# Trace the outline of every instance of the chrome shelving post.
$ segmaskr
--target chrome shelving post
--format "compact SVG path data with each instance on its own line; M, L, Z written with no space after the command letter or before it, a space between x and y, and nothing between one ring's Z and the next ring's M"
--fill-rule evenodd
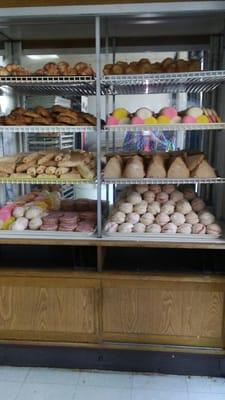
M101 47L100 24L100 16L95 16L95 34L96 56L96 112L97 124L96 128L97 138L97 149L96 153L97 159L97 236L99 239L102 235L102 215L101 192Z

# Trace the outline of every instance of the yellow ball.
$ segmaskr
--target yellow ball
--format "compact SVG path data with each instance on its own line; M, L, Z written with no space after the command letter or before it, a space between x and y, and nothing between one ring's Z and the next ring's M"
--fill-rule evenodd
M126 109L122 108L118 108L114 110L112 114L112 116L118 120L120 120L127 117L128 115L128 111Z
M160 115L157 119L158 124L168 124L172 121L166 116L161 115L161 117Z
M205 115L200 115L202 116L198 116L196 119L196 122L199 123L203 124L208 123L209 123L209 118Z
M152 117L149 117L144 120L144 124L149 124L149 125L153 124L157 124L157 119L155 117L151 116Z

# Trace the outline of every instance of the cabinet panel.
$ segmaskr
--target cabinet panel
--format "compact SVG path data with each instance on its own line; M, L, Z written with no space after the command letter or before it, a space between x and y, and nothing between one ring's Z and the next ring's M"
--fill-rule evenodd
M140 287L140 283L123 282L118 285L115 281L106 284L103 290L103 336L105 340L115 340L153 343L182 344L212 346L222 346L223 322L224 294L223 290L208 286L192 283L188 284L176 283L171 288L171 283L168 285L160 282L154 283L149 282Z
M79 341L94 340L98 332L97 299L98 287L98 283L96 280L50 279L33 279L15 278L11 284L5 280L0 279L0 338L31 339L50 340Z

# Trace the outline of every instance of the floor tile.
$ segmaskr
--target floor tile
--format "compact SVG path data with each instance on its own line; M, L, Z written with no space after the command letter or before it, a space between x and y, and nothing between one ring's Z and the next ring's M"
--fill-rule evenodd
M75 393L75 386L69 385L47 384L24 383L21 389L19 394L16 399L17 400L69 400L73 400Z
M188 392L197 393L208 393L210 392L211 382L210 378L206 377L192 376L188 377L187 376L186 379L188 390Z
M18 382L0 382L0 399L5 400L15 400L19 392L22 385L22 383Z
M189 393L189 397L188 400L224 400L224 394L208 393Z
M78 371L62 369L44 368L31 368L29 373L28 374L26 379L26 383L52 383L61 384L76 385L78 381L80 372Z
M182 392L162 391L157 391L138 389L134 389L132 392L132 400L189 400L188 397L188 393L186 392Z
M131 388L133 379L133 375L128 373L118 372L101 372L95 371L97 372L81 372L80 375L78 385L93 386L110 387L117 388Z
M131 389L105 388L107 387L95 387L77 386L76 393L73 400L90 400L88 399L95 400L131 400Z
M210 392L215 393L225 393L225 378L211 378L210 381L211 383L210 388ZM225 396L224 397L225 399Z
M23 382L28 374L30 368L18 367L0 366L0 381L17 382Z
M183 392L187 392L187 385L186 380L184 376L170 375L155 375L157 374L141 375L138 374L133 376L133 387L135 388L146 389L155 390L166 391L170 390Z

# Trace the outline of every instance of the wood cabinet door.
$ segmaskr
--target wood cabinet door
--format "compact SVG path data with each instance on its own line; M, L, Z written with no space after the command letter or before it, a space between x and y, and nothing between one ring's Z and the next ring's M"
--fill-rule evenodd
M0 339L14 340L25 340L85 342L96 342L99 334L98 313L99 281L94 279L86 279L43 277L39 278L35 277L0 277Z
M224 287L213 283L184 282L180 281L168 282L165 281L146 279L138 280L133 279L107 280L103 280L103 339L106 341L115 341L139 343L203 346L219 347L223 346L224 295Z

